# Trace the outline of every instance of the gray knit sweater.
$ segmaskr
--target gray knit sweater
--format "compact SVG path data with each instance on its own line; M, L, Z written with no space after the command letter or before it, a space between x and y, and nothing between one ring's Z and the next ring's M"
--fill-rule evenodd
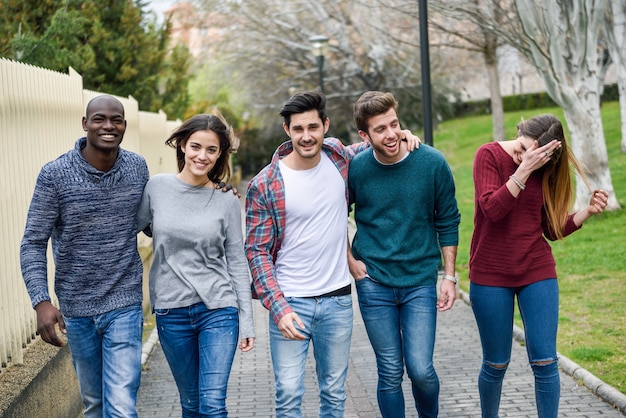
M44 166L39 173L27 218L24 236L21 244L20 257L22 272L33 307L45 300L50 300L47 273L47 245L51 238L55 269L54 288L63 314L69 317L92 316L142 302L142 264L137 248L137 226L136 215L143 189L150 175L145 161L141 156L120 148L118 157L113 167L107 172L98 171L82 157L80 151L86 144L86 138L81 138L76 143L75 148Z
M142 230L151 224L154 253L154 258L150 271L150 297L153 308L162 309L186 307L201 302L209 309L232 307L239 308L240 338L254 337L249 269L243 248L243 236L240 204L236 196L213 188L192 186L178 179L175 174L159 174L150 179L146 186L138 214L138 227Z

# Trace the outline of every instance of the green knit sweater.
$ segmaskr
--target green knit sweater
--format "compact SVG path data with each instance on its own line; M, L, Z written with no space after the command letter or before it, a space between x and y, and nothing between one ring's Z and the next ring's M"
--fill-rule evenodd
M396 287L431 285L436 283L438 267L441 260L441 247L458 245L458 228L460 217L455 196L455 186L451 171L442 154L432 147L423 144L401 161L391 165L380 164L374 157L372 149L361 153L351 162L349 172L350 203L354 205L357 231L351 247L354 257L363 261L371 278L385 285Z

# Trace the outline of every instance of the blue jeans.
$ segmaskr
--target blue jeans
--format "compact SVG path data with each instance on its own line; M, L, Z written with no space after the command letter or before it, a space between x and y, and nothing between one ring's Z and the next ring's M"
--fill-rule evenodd
M301 417L301 401L305 390L304 385L305 364L310 343L313 344L320 395L320 403L319 416L324 418L343 417L345 406L345 381L348 369L353 316L351 295L314 298L290 297L285 298L304 324L305 328L298 331L307 338L303 340L292 340L284 337L271 317L269 321L270 348L275 377L276 393L276 418Z
M556 279L547 279L523 287L511 288L485 286L470 283L470 297L481 340L483 353L483 361L478 380L479 393L483 418L497 418L504 376L510 360L513 337L514 300L516 296L524 327L527 353L535 380L535 394L539 418L557 418L560 393L560 385L556 349L556 342L558 323L558 284Z
M231 307L210 310L201 302L188 307L169 309L155 309L156 321L160 342L176 383L179 392L183 418L196 417L227 417L226 396L228 381L237 345L239 328L237 308Z
M356 281L360 309L368 335L376 356L378 371L378 381L377 396L379 407L383 418L401 418L405 416L405 403L402 388L402 383L405 365L412 384L412 392L419 417L438 417L439 380L433 365L433 356L436 326L436 303L437 297L435 285L403 288L389 287L376 282L367 277Z
M84 418L105 417L137 417L136 404L137 393L140 383L143 322L143 313L140 303L91 317L64 317L72 360L78 379L82 400L84 404Z

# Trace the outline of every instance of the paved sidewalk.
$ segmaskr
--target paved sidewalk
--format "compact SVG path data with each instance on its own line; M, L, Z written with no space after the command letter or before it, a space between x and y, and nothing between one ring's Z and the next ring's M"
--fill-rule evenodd
M440 417L480 417L479 401L476 380L481 360L480 341L471 309L463 300L458 300L450 311L438 314L437 337L435 352L435 366L441 382L440 405ZM258 301L254 301L255 324L257 335L255 347L250 353L237 352L229 384L227 406L231 417L274 417L274 397L273 374L269 355L267 326L268 314ZM356 301L354 296L355 315L349 372L347 382L346 418L370 418L379 417L376 399L376 368L374 355L368 340ZM177 390L158 341L144 367L138 401L139 417L180 417L181 413ZM512 361L505 378L500 411L500 417L536 417L532 373L528 364L524 347L516 343L513 348ZM624 415L597 397L567 374L561 372L561 388L560 417L623 417ZM313 360L307 363L306 393L303 403L303 416L308 417L317 417L318 399ZM406 417L417 417L412 401L409 382L405 380Z

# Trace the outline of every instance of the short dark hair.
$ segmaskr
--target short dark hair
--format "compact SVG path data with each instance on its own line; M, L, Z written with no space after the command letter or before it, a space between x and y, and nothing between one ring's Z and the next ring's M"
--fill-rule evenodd
M393 108L397 114L398 104L392 93L388 92L370 91L362 94L356 102L353 111L353 117L357 130L367 132L368 128L368 120L372 117L382 114Z
M229 155L233 139L233 132L229 125L219 116L208 114L198 114L187 120L174 131L166 141L165 144L176 149L177 155L177 160L179 172L183 170L185 163L185 156L182 150L190 136L196 132L201 131L211 131L215 133L219 139L220 149L220 154L213 168L209 171L208 176L209 180L218 183L223 180L227 182L230 176Z
M291 118L292 114L300 114L312 110L316 110L322 122L325 122L328 118L325 107L326 101L324 94L314 91L307 91L294 94L283 106L279 114L283 117L285 125L290 126Z

